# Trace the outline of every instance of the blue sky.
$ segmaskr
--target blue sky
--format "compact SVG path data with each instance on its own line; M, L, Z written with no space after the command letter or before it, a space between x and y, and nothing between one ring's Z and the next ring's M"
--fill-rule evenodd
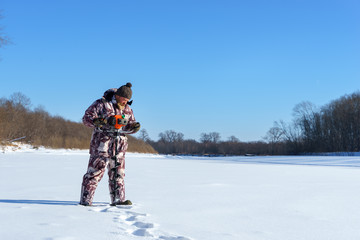
M274 122L280 120L291 121L293 106L305 100L321 106L342 96L359 90L360 62L360 2L356 0L273 0L134 0L130 1L118 0L92 1L74 0L33 1L1 0L0 7L4 18L0 22L4 32L12 39L13 44L0 49L0 97L8 97L15 92L21 92L30 98L34 107L41 105L52 115L59 115L69 120L80 121L86 108L109 88L118 87L130 81L133 85L133 108L136 118L147 131L153 140L157 140L160 132L171 130L183 133L186 139L199 139L201 133L219 132L223 141L233 135L243 141L261 140Z

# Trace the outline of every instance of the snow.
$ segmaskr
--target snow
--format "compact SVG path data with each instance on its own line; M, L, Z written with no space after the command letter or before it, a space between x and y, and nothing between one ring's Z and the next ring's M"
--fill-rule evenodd
M207 157L173 156L127 153L126 162L126 190L127 198L134 202L134 206L110 207L106 174L99 184L92 207L84 207L78 205L82 177L86 170L89 155L87 150L55 150L42 148L34 149L29 146L23 146L15 151L11 148L2 149L4 153L0 153L0 239L37 239L48 240L97 239L190 240L277 240L281 239L302 240L356 240L360 239L360 156L290 156L248 157Z

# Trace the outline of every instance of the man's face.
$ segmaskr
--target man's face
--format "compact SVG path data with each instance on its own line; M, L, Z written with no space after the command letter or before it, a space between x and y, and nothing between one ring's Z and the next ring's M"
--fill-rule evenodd
M117 95L116 96L117 103L121 105L121 106L125 106L130 99L124 98L126 97L121 97Z

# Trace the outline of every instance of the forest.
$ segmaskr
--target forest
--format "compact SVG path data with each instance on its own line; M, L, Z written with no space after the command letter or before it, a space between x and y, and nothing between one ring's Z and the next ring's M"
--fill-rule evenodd
M35 109L31 109L31 101L28 97L21 93L13 93L9 99L3 98L0 99L0 141L4 144L8 144L12 141L19 139L19 141L30 144L34 146L42 146L54 148L66 148L89 149L92 129L85 126L81 123L70 121L58 116L52 116L41 107L36 107ZM128 136L129 149L128 150L132 152L139 152L156 153L156 151L148 144L132 136Z
M140 132L140 138L154 147L159 153L172 154L190 154L213 155L290 155L331 152L356 152L360 151L360 92L358 91L349 95L345 95L338 99L332 101L324 106L318 107L313 103L306 101L297 104L293 109L293 119L289 124L281 120L274 122L273 127L270 128L262 140L251 142L243 142L234 136L229 137L227 141L221 141L220 133L216 132L202 133L199 142L194 140L185 140L183 134L170 130L160 133L158 141L152 141L148 136L145 129Z
M262 140L251 142L243 142L233 135L223 142L219 132L202 133L199 141L184 138L184 134L170 130L161 132L157 141L150 139L145 129L141 130L137 138L129 135L129 151L166 154L203 155L290 155L331 152L360 152L360 92L358 91L352 94L343 96L323 106L319 107L308 101L301 102L293 108L293 120L287 123L281 120L275 121ZM41 107L31 109L31 100L22 93L15 93L8 99L0 98L0 141L5 144L15 139L37 146L43 146L55 148L71 148L88 149L92 130L80 123L70 121L58 116L52 116Z

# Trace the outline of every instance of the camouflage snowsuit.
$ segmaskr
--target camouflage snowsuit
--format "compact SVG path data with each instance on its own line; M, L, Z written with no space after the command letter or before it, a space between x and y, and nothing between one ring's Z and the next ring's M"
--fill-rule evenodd
M90 157L87 172L83 177L80 203L91 205L98 182L102 179L106 168L108 169L110 195L112 204L117 201L125 201L125 187L124 183L125 171L125 154L128 146L127 137L123 134L116 136L117 134L109 131L112 127L106 126L96 127L93 122L95 118L104 118L116 115L125 115L125 119L128 119L128 124L121 129L125 130L129 130L130 125L135 122L133 112L129 105L126 105L122 111L117 105L114 93L115 93L117 89L108 89L102 98L97 100L85 111L85 115L83 117L83 122L86 126L94 128L92 135L90 146Z

